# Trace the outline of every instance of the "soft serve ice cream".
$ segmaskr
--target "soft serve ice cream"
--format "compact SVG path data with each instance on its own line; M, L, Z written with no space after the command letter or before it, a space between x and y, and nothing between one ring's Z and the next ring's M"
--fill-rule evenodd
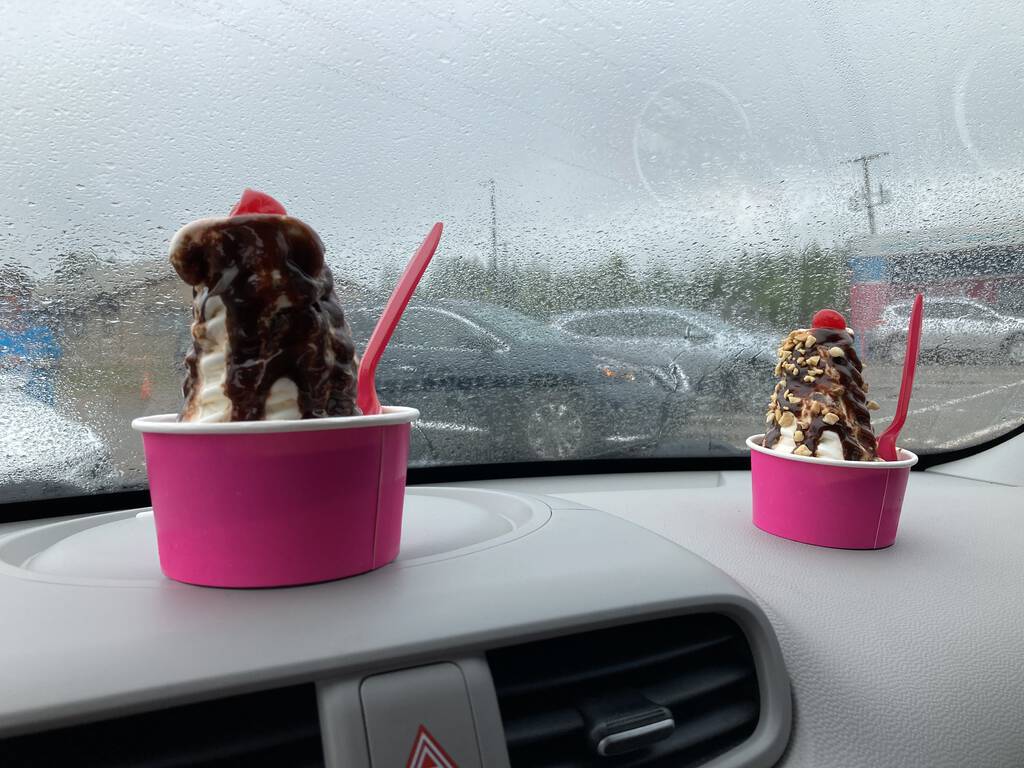
M778 350L779 360L774 372L779 378L772 394L766 419L768 428L762 445L776 451L808 457L865 461L876 461L876 443L869 412L879 407L865 396L868 388L863 378L863 366L855 350L853 334L840 314L832 310L823 310L815 315L811 328L791 331Z
M193 288L192 348L186 357L185 402L180 421L213 422L295 419L358 415L355 402L357 366L351 332L334 291L332 275L324 260L324 246L315 231L303 222L287 215L281 205L268 196L248 190L229 217L200 219L178 230L170 245L170 261L181 278Z

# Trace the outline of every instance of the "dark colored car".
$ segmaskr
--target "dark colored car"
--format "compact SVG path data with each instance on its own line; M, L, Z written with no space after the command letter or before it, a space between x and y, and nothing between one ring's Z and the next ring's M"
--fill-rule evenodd
M685 308L663 307L632 307L593 310L570 313L554 318L553 327L568 335L576 344L594 350L615 349L617 357L647 369L660 371L672 384L673 391L662 436L662 450L672 453L734 452L715 443L718 436L723 444L733 445L735 428L749 423L751 433L758 427L774 382L773 373L779 339L763 330L745 330L709 313ZM702 435L700 445L691 445L694 435Z
M392 339L376 375L381 402L415 406L423 415L414 430L412 463L468 463L580 458L621 455L652 446L658 441L664 406L671 391L668 379L641 366L590 353L545 324L513 310L489 304L467 301L445 301L410 304ZM380 309L356 308L348 312L359 351L364 348Z

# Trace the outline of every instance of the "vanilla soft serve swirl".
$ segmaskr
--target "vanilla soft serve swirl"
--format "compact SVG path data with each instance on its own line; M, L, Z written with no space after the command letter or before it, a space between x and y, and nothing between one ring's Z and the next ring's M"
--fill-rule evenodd
M193 345L186 358L185 404L180 420L210 422L312 418L355 415L356 358L350 330L333 289L333 276L324 261L323 246L315 231L299 220L286 215L260 213L200 220L183 227L172 240L169 257L179 275L193 287Z

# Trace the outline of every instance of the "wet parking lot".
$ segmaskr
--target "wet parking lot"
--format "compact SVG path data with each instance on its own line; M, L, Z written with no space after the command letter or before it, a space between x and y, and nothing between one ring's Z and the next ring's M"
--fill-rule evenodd
M976 366L925 364L918 367L908 419L900 443L917 452L951 450L976 445L1024 423L1024 367L988 365ZM726 444L739 447L750 434L759 431L764 411L770 393L765 392L764 402L745 404L735 410L724 405L720 412L693 421L693 433L703 432ZM899 392L901 370L898 366L881 364L866 367L865 374L870 387L869 395L881 405L873 419L876 433L883 431L892 418Z
M1024 423L1024 366L977 366L924 364L918 368L910 411L900 444L918 452L950 450L976 445ZM740 403L721 401L719 407L696 412L676 428L679 434L663 434L661 443L638 446L622 454L630 457L743 453L745 438L761 429L764 410L770 393L766 391L761 400ZM123 470L127 482L137 484L144 481L140 438L127 429L127 420L134 415L108 406L108 410L94 411L89 414L101 432L108 437L116 465ZM870 396L881 406L874 416L875 433L881 433L891 420L898 395L901 373L899 366L879 364L866 368ZM424 455L426 441L431 435L422 433L414 437L413 464L472 464L473 454L460 455L457 440L443 443L433 440L434 454ZM437 423L435 416L424 412L423 419L428 427Z

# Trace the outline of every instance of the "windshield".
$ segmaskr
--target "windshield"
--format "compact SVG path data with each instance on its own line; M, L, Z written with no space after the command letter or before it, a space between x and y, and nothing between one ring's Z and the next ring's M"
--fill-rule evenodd
M592 313L572 317L563 323L563 327L577 334L594 337L602 336L620 338L645 339L655 339L661 337L673 339L682 339L705 335L705 331L689 316L674 312L647 311L637 308L627 308L620 311Z
M335 4L313 0L255 0L234 5L186 0L110 0L90 3L8 3L0 35L5 67L0 83L0 501L145 487L141 438L129 428L133 417L181 411L185 355L191 347L191 293L167 262L169 239L187 221L227 214L245 186L266 190L319 233L360 353L378 313L432 222L446 222L441 245L377 374L381 401L419 408L409 461L418 466L659 456L744 455L744 438L762 431L779 342L824 306L842 311L856 336L881 431L894 411L905 341L905 305L921 290L928 298L917 387L902 442L925 454L976 445L1018 427L1024 417L1024 149L1023 15L998 2L703 3L595 2L455 3L397 0Z

